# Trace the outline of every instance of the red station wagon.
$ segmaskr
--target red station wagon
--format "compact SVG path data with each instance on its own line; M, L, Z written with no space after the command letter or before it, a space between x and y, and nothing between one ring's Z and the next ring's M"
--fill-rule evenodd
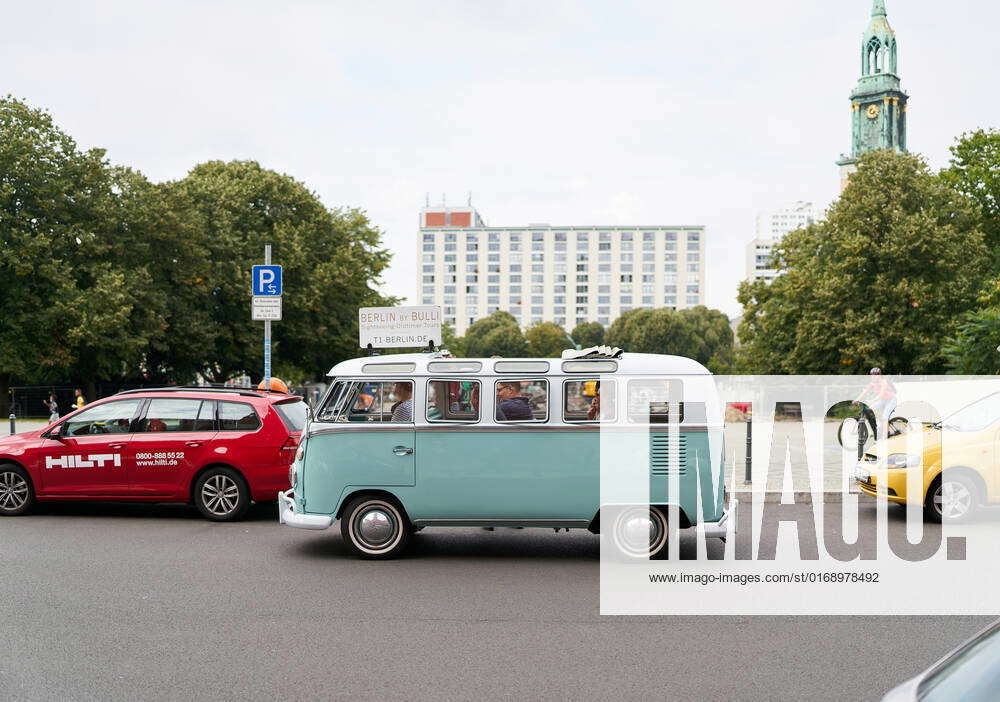
M238 520L253 501L275 501L278 492L289 488L288 471L294 459L308 411L302 397L249 390L181 387L128 391L97 401L64 417L44 429L0 439L0 515L18 515L27 512L36 500L95 500L193 503L206 518L218 521Z

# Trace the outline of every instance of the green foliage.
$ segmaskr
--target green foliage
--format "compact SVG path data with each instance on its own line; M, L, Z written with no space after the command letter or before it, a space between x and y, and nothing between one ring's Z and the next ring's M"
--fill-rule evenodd
M328 210L303 184L251 162L211 162L199 165L180 181L155 185L135 171L109 165L100 149L81 151L48 114L8 97L0 101L0 388L12 382L95 381L188 382L200 374L218 382L245 372L260 377L262 326L249 320L250 267L261 261L264 243L272 243L275 261L285 266L284 321L274 325L275 360L292 373L321 374L336 361L357 354L357 307L394 303L381 297L373 287L391 257L380 245L381 234L358 209Z
M733 346L733 335L728 319L722 312L700 306L675 312L672 308L644 309L635 309L627 311L614 321L607 331L605 343L633 352L667 354L692 358L705 365L713 364L716 370L723 371L727 369L732 360Z
M201 372L218 381L247 370L255 379L260 362L261 325L250 320L247 308L251 265L262 260L264 243L272 243L274 260L282 264L285 290L282 321L273 326L275 356L300 368L326 369L338 360L357 355L357 307L389 304L371 286L388 264L390 254L378 248L381 234L359 210L329 210L301 183L251 162L213 162L199 164L182 180L167 186L198 230L203 257L196 271L185 271L195 282L197 296L210 323L210 363Z
M739 332L742 343L740 368L756 373L859 373L877 365L896 373L937 373L946 369L943 339L956 328L962 315L974 306L986 272L986 252L976 206L966 197L950 189L941 178L931 174L922 158L885 151L865 153L841 198L831 206L825 221L787 235L775 249L776 265L783 273L768 286L758 283L742 283L738 299L745 309Z
M605 330L604 326L597 322L586 322L577 325L572 331L571 335L574 341L583 348L602 345L604 344L605 334Z
M461 358L465 356L465 339L456 335L454 327L449 321L442 324L442 346L450 352L452 356Z
M469 327L464 338L464 346L465 356L473 358L497 356L508 357L524 357L526 349L526 342L519 326L514 317L505 311L497 311L491 315L476 321Z
M993 253L995 270L1000 270L1000 130L990 129L964 134L951 148L952 157L949 168L942 171L941 176L950 187L974 201L979 206L986 243Z
M950 371L959 374L1000 374L1000 352L997 347L1000 343L1000 278L992 280L986 292L980 297L980 308L964 315L956 331L946 343L944 351Z
M526 356L543 358L547 357L554 358L560 357L563 349L574 348L562 327L552 322L543 322L534 325L527 330L525 337L527 344Z
M80 151L73 140L56 126L48 114L9 97L0 100L0 302L0 385L14 378L24 382L42 382L74 374L77 378L116 378L138 366L150 337L162 323L162 313L148 269L133 264L144 242L128 253L122 248L132 237L122 189L127 192L134 174L109 167L101 150Z

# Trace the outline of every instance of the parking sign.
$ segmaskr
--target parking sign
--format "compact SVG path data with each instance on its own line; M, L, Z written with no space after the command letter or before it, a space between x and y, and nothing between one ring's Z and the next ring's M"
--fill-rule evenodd
M278 265L254 265L252 268L252 294L255 296L282 296L282 266Z

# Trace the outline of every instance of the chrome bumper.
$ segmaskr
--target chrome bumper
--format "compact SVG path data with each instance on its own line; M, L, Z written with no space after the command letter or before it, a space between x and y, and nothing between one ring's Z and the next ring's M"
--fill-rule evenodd
M734 498L731 501L729 510L725 511L722 517L718 522L712 523L704 523L700 526L706 538L720 538L725 539L727 536L736 534L738 522L738 509L739 501Z
M333 518L327 515L312 515L297 513L295 509L295 503L291 496L292 490L277 493L278 495L279 523L297 528L315 530L321 530L330 527L333 522Z

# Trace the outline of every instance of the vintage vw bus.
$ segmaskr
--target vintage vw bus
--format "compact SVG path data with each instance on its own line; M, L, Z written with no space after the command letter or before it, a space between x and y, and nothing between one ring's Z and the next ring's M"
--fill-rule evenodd
M605 349L566 353L562 359L452 358L435 353L390 355L349 360L332 367L330 385L307 428L290 473L291 490L279 496L280 523L301 529L325 529L339 518L344 539L358 555L369 559L398 556L416 530L441 526L510 526L600 530L604 470L631 450L649 502L617 522L623 541L639 545L638 552L660 558L666 551L668 515L675 515L679 529L702 523L708 536L724 536L727 530L722 473L722 414L710 372L694 360L670 356L626 353ZM624 448L608 443L625 439Z

